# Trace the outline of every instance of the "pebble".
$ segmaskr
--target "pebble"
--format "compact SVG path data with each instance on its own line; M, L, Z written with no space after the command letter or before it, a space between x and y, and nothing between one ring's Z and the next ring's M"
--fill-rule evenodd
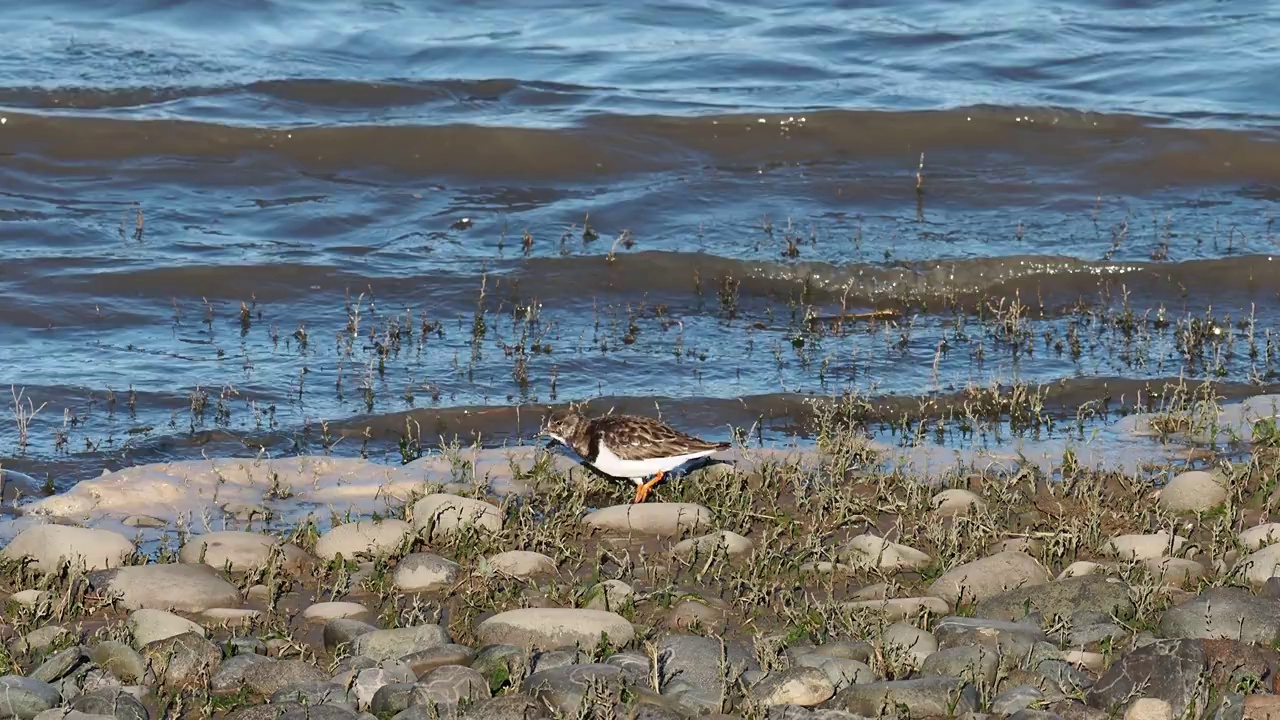
M275 558L287 572L295 575L303 572L311 561L310 556L299 547L265 534L240 531L217 531L190 538L179 552L179 560L184 563L203 563L217 569L223 569L229 565L232 572L242 572L265 567Z
M376 695L382 688L391 685L401 685L413 683L416 677L405 665L369 668L354 672L351 676L339 676L334 678L334 682L341 687L349 686L359 710L369 710Z
M132 612L127 621L127 626L133 638L134 648L140 648L153 642L186 633L193 632L201 636L206 636L205 629L200 625L180 616L166 611L153 609L140 609Z
M1239 566L1243 571L1243 577L1252 587L1260 587L1273 577L1280 576L1280 544L1269 544L1247 555L1240 561Z
M1280 600L1257 597L1242 588L1216 587L1166 610L1160 618L1159 629L1162 635L1169 638L1224 638L1237 639L1243 642L1270 646L1280 639Z
M235 607L241 604L240 594L236 587L225 580L213 568L203 565L175 564L149 564L138 566L130 566L108 571L104 585L105 591L119 594L118 602L130 610L145 609L176 610L188 612L198 612L217 607Z
M921 570L931 564L932 560L927 554L913 548L886 540L877 536L866 534L854 538L846 545L841 555L843 561L856 568L874 567L883 572L890 573L905 570Z
M1080 611L1092 611L1107 615L1114 614L1121 617L1131 617L1135 610L1129 587L1117 578L1100 575L1090 575L1019 588L986 599L978 603L973 614L978 617L1013 621L1022 619L1034 611L1046 618L1056 616L1069 617Z
M60 704L62 700L60 692L50 684L20 676L6 675L0 677L0 718L17 718L21 720L30 720L40 713Z
M13 652L34 655L42 654L51 646L62 639L69 632L63 627L55 624L51 624L35 629L12 641L9 646Z
M1037 688L1026 685L1020 685L1003 691L991 699L991 710L993 714L1000 716L1011 716L1044 699L1044 693Z
M1177 475L1159 491L1157 503L1160 507L1173 512L1204 512L1222 504L1227 498L1227 492L1221 477L1213 473L1199 470L1190 470Z
M683 540L673 546L671 552L675 557L688 561L703 561L712 556L721 557L733 561L747 558L754 550L754 544L752 540L735 532L722 530L697 537Z
M439 625L428 624L410 627L379 630L364 633L355 638L352 647L353 652L380 661L397 659L416 652L449 644L451 641L445 628Z
M457 563L434 554L419 552L405 556L396 566L393 576L393 581L396 587L403 592L436 592L451 588L456 582L461 568Z
M375 555L387 555L398 551L403 545L413 529L408 523L398 519L385 519L377 521L367 520L341 524L331 528L318 539L315 549L316 556L324 560L330 560L340 555L347 559L353 559L362 554Z
M884 630L882 637L886 653L893 653L896 657L908 659L912 668L919 668L927 657L938 650L938 642L933 634L908 624L899 622L891 625Z
M551 711L553 715L560 717L579 717L586 697L590 695L593 702L618 705L625 682L625 675L619 667L602 663L568 666L531 674L522 682L521 689Z
M680 601L668 613L663 623L668 628L692 632L719 634L727 627L728 613L723 601L715 601L689 597Z
M351 645L362 635L378 630L378 628L368 623L351 618L337 618L326 623L322 635L325 648L330 651L335 651L344 645Z
M598 583L587 591L585 607L589 609L617 612L631 603L635 595L634 589L628 584L620 580L610 579Z
M122 534L113 531L52 524L30 526L23 530L4 547L0 549L0 557L12 560L20 560L25 557L30 558L34 568L42 572L53 572L65 561L77 566L83 564L86 571L93 571L119 567L125 558L134 552L135 548L132 542Z
M1184 537L1163 532L1150 534L1131 534L1121 535L1110 540L1103 549L1106 554L1118 557L1122 560L1145 560L1158 558L1172 554L1176 556L1178 552L1187 541Z
M968 678L976 682L985 683L989 686L995 682L999 669L1001 655L998 650L978 645L966 645L941 649L929 655L920 666L920 673L924 676L948 676Z
M76 645L57 652L42 663L27 675L32 679L52 684L62 679L88 658L86 647Z
M304 619L314 621L325 621L342 618L370 617L371 613L368 608L358 603L342 601L329 601L312 604L302 611L301 615Z
M1050 578L1048 571L1035 559L1025 553L1005 551L963 564L949 570L935 580L928 589L928 594L945 599L953 607L963 599L967 602L979 601L997 595L1014 588L1039 585L1049 582Z
M489 557L485 560L489 570L523 579L544 575L554 575L557 569L555 561L551 558L544 554L530 551L515 550L501 553Z
M421 531L430 527L429 540L434 541L449 537L464 528L472 528L491 533L498 533L502 528L502 516L498 507L481 500L443 493L435 493L421 498L412 507L413 526L415 530Z
M644 503L609 506L587 514L582 521L587 529L607 533L649 535L660 537L677 537L710 528L712 519L710 510L703 506L691 503Z
M269 664L275 662L269 658L255 654L244 654L233 656L223 660L217 671L210 680L210 689L214 692L232 694L239 692L244 683L244 676L247 669L256 664Z
M1087 561L1075 561L1066 567L1059 575L1056 579L1061 580L1070 578L1081 577L1094 574L1104 570L1103 566L1095 562Z
M476 627L475 634L484 644L503 644L521 646L531 645L536 649L551 649L578 644L583 647L593 647L600 641L602 634L607 634L609 641L616 646L626 645L636 636L630 621L615 613L597 610L564 608L526 608L503 612L486 619Z
M941 517L948 517L977 512L982 512L986 510L986 503L981 497L969 490L957 488L950 488L937 493L932 499L932 507L935 515Z
M13 602L25 608L32 609L36 608L42 602L47 602L51 600L52 596L48 592L35 589L28 589L14 593L7 598L7 602Z

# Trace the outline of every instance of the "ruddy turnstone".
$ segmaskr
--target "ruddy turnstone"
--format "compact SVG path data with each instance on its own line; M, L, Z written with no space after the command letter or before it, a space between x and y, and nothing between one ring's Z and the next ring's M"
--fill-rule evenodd
M540 433L568 447L587 464L606 475L631 479L638 487L632 504L644 502L653 488L668 473L693 460L706 457L732 446L726 442L709 442L686 434L652 418L632 415L606 415L589 419L575 407L549 415Z

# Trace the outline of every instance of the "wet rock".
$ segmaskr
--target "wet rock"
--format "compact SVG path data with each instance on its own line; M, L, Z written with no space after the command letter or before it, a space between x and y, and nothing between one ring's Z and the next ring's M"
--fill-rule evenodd
M0 468L0 504L12 506L27 498L34 498L45 497L39 482L30 475L13 470Z
M475 651L468 647L456 644L447 644L435 648L431 648L408 654L402 657L401 661L408 667L415 677L420 677L439 667L450 665L470 666L476 657Z
M528 608L508 611L495 615L482 622L475 630L476 635L484 644L532 645L537 649L551 649L578 644L590 648L600 641L602 635L607 635L609 642L617 646L624 645L634 639L634 629L629 621L615 613L595 610L564 608Z
M275 664L273 660L261 655L250 654L232 656L223 661L210 681L210 689L216 693L229 693L233 694L239 691L245 682L244 678L247 670L252 666L262 664Z
M794 667L789 669L771 673L762 680L751 687L748 693L754 702L767 707L785 705L795 705L805 707L815 706L831 698L835 691L834 686L825 673L819 669L806 667Z
M886 652L897 658L909 659L912 667L918 668L929 655L938 650L938 644L933 634L904 623L894 623L884 630L882 638Z
M1122 535L1112 539L1102 548L1106 554L1117 557L1122 560L1145 560L1168 556L1177 556L1179 551L1187 541L1185 537L1170 534L1165 532L1150 534L1132 534Z
M1031 613L1038 613L1045 618L1068 617L1079 611L1091 611L1124 618L1132 617L1135 610L1127 584L1117 579L1094 575L1085 575L1012 590L984 599L973 609L976 617L1013 621L1021 620Z
M315 666L301 660L291 659L281 659L263 663L255 663L244 668L243 679L246 687L261 696L268 697L280 690L289 686L328 681L329 677Z
M794 661L797 666L815 668L823 672L831 683L835 691L839 691L852 684L871 682L876 679L871 667L860 661L812 654L798 656Z
M308 605L306 610L301 611L304 620L326 621L344 618L351 618L366 619L372 615L367 608L359 603L349 602L331 601L333 602L320 602Z
M977 685L991 686L996 679L1000 663L1000 654L998 650L980 645L961 645L942 649L926 657L920 668L921 675L928 676L958 677Z
M427 624L419 626L381 630L376 630L359 635L354 641L352 647L354 653L380 661L397 659L413 653L449 644L452 642L443 626Z
M205 636L206 632L203 627L185 618L163 610L147 609L139 609L130 614L127 624L134 641L134 647L139 648L156 641L190 632Z
M929 595L941 597L954 607L963 597L965 601L980 601L1016 588L1042 585L1049 582L1050 576L1043 566L1031 556L1016 552L1002 552L958 566L946 572L932 583L928 591Z
M150 714L142 701L129 692L121 689L110 688L86 692L78 696L71 702L70 707L77 711L93 715L113 717L117 720L150 720Z
M270 562L279 563L282 568L292 574L301 574L311 562L310 556L299 547L265 534L239 531L217 531L192 537L179 552L179 560L184 563L203 563L217 569L224 569L229 563L231 572L240 572L267 567Z
M88 659L87 648L77 645L59 651L44 661L28 675L31 679L47 683L56 683Z
M344 645L350 646L355 643L356 639L364 635L378 630L378 628L366 622L349 618L339 618L326 623L323 632L323 640L325 648L329 651L333 651Z
M430 553L413 553L405 557L397 564L393 578L396 587L403 592L435 592L449 589L456 583L461 567L454 562Z
M698 560L703 561L711 557L724 558L732 562L747 557L754 551L754 543L749 539L737 533L722 530L694 538L683 540L673 546L671 551L674 556L687 561Z
M197 633L187 633L154 642L142 648L141 653L162 684L171 688L186 688L202 684L216 672L221 659L221 653L218 647Z
M940 647L946 648L970 646L980 646L998 650L1001 654L1021 656L1031 651L1037 643L1046 639L1039 626L1028 624L980 618L950 616L941 619L935 624L934 633L938 640Z
M132 648L123 643L115 641L104 641L88 649L88 654L93 663L109 672L115 677L126 683L142 683L146 675L146 664L142 655Z
M6 675L0 678L0 718L17 718L21 720L30 720L39 713L58 705L63 701L60 692L50 684L22 676Z
M1271 645L1280 639L1280 601L1257 597L1239 588L1220 587L1211 589L1194 598L1166 610L1160 620L1159 628L1162 635L1172 638L1214 638L1237 639L1247 643Z
M1280 523L1272 522L1258 525L1245 530L1239 534L1238 539L1241 546L1248 551L1255 551L1272 544L1280 543Z
M634 589L628 584L619 580L610 579L603 581L589 589L586 595L586 601L584 606L588 609L617 612L626 607L632 600L635 594Z
M365 520L337 525L326 532L318 539L315 552L318 557L324 560L330 560L340 555L347 559L353 559L361 555L389 555L399 550L414 529L407 523L397 519L384 519L379 521Z
M986 503L980 496L968 490L957 488L950 488L937 493L932 499L933 513L940 517L948 517L986 511Z
M491 533L499 532L502 527L502 516L499 508L489 503L476 499L443 493L436 493L422 498L413 505L412 512L414 530L425 531L429 541L438 540L449 537L464 528L474 528L480 531Z
M486 559L489 570L520 578L528 578L543 575L554 575L557 569L555 561L542 553L516 550L496 554Z
M866 534L853 538L845 547L839 559L855 568L875 568L883 572L890 573L905 570L921 570L932 563L932 559L926 554L911 547L891 542L874 535Z
M1181 473L1173 478L1165 487L1160 490L1157 502L1164 509L1178 513L1207 511L1225 502L1228 494L1221 477L1213 473L1197 470L1192 470Z
M22 531L0 550L0 558L19 560L25 557L31 558L33 566L41 572L54 572L64 561L91 571L117 567L135 550L133 543L123 535L113 531L52 524L30 526Z
M851 612L871 612L881 616L886 620L893 621L916 617L923 612L929 612L935 615L945 615L951 611L951 607L946 600L938 597L924 597L920 598L890 598L875 600L867 600L842 603L842 608Z
M626 680L621 669L612 665L596 663L569 666L532 674L522 682L522 691L532 696L556 715L573 717L584 711L584 702L599 703L596 707L611 708L619 703Z
M1028 708L1033 704L1044 700L1044 695L1038 688L1022 685L1004 691L994 697L991 702L991 710L993 714L1001 716L1009 716Z
M1174 714L1173 708L1170 703L1164 700L1153 698L1139 698L1132 702L1124 715L1124 720L1173 720Z
M978 696L975 688L959 678L934 676L910 680L880 682L852 685L837 695L832 701L833 707L868 717L882 717L886 712L891 714L899 707L906 708L911 719L937 716L950 717L968 712L976 712L978 708Z
M643 503L611 506L594 511L583 518L583 523L589 530L613 534L651 535L661 537L677 537L710 529L712 520L710 511L703 506L691 503Z
M412 692L409 701L409 707L426 705L433 708L438 712L446 712L492 697L487 680L474 669L454 665L436 668L419 681Z
M225 580L212 568L202 565L172 564L149 564L140 566L132 566L91 574L90 579L93 586L118 595L118 602L127 610L148 609L194 612L220 607L235 607L241 604L240 594L236 587Z

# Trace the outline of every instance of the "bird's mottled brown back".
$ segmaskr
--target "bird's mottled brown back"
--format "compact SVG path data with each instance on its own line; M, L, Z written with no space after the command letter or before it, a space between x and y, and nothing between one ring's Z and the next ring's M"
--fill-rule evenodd
M640 460L658 457L665 457L715 449L726 449L730 447L729 443L710 442L691 436L649 417L630 415L607 415L590 420L587 430L593 441L590 451L593 457L597 451L594 439L604 436L609 438L609 446L615 455L624 460Z

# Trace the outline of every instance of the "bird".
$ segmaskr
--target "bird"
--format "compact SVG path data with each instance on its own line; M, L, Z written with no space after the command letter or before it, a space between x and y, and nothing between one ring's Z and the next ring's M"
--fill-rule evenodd
M549 414L539 434L567 446L587 465L608 476L633 480L637 487L632 504L642 503L648 498L653 488L670 472L693 460L707 457L731 447L729 442L713 442L694 437L650 417L622 414L601 416L589 419L575 407Z

